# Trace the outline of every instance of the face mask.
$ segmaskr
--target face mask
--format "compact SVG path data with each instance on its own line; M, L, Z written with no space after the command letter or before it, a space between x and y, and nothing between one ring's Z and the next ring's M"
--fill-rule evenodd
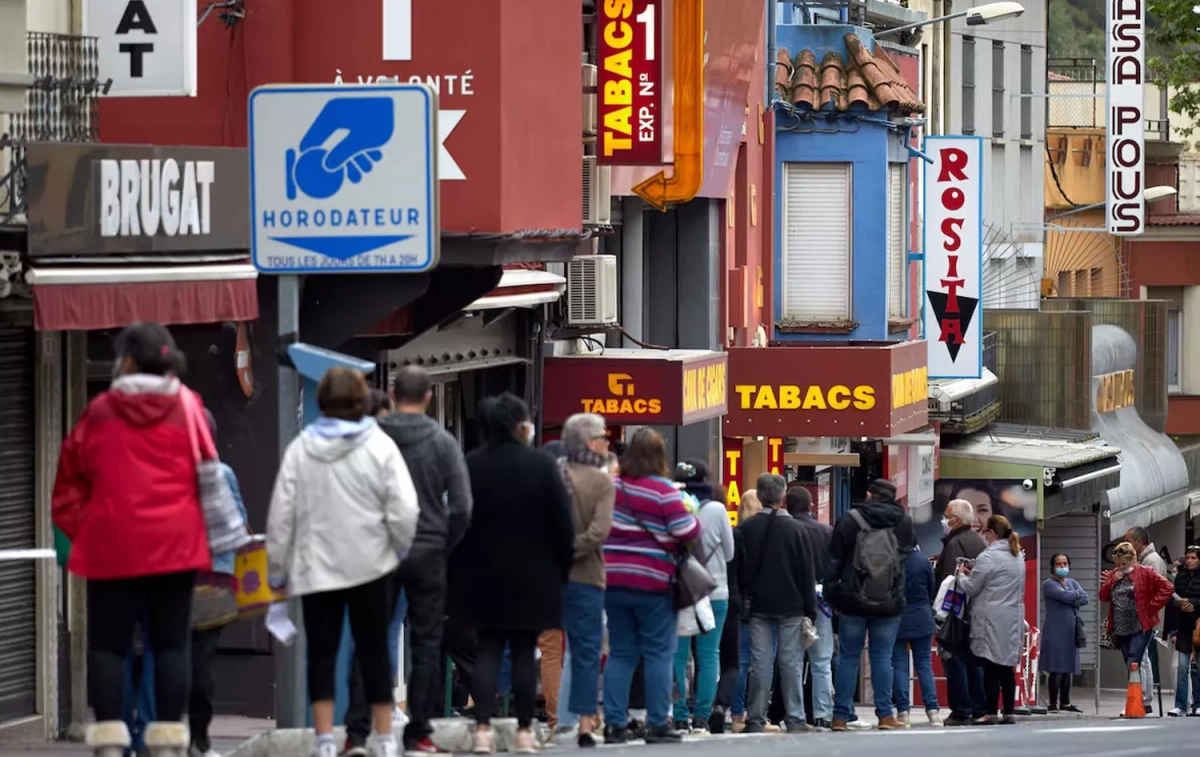
M1133 564L1128 566L1121 569L1123 573L1127 575L1133 572L1134 568Z
M535 427L530 423L526 422L522 424L524 434L524 440L527 445L532 445L535 438Z
M1060 567L1055 569L1055 574L1059 577L1064 578L1068 576L1070 571L1069 568L1064 567Z
M941 521L942 530L944 535L949 535L952 529L949 520L945 518L942 518Z

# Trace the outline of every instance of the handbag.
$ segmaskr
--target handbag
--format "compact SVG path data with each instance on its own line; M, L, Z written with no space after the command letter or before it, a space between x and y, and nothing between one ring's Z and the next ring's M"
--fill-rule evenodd
M239 615L237 600L236 577L225 574L205 571L199 574L193 590L191 625L194 630L207 630L224 626L238 619Z
M969 650L970 644L970 635L969 608L964 608L961 613L951 612L946 619L938 628L935 635L935 639L942 648L953 654L960 654ZM960 592L956 575L953 592Z
M1078 649L1084 649L1087 645L1087 636L1085 623L1078 613L1078 609L1076 607L1074 611L1075 623L1075 647Z
M247 525L237 504L221 464L207 424L194 393L185 387L181 387L180 392L185 414L188 433L196 465L199 497L204 517L210 550L214 554L234 551L248 543L250 539Z

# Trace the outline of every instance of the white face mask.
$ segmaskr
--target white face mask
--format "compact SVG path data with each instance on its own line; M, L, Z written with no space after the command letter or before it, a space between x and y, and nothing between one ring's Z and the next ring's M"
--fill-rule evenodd
M941 520L941 524L943 531L944 535L949 535L952 530L950 522L948 519L943 517Z
M535 437L535 429L532 423L524 422L521 425L524 443L528 445L532 445Z

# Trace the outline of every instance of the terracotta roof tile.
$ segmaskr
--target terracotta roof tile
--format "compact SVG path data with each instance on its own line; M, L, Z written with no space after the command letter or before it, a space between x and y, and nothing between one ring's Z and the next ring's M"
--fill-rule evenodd
M904 80L896 64L882 47L877 47L873 54L852 32L844 36L849 62L836 52L827 52L818 63L814 51L806 49L793 58L787 49L778 50L776 73L776 90L780 97L798 105L805 105L814 110L832 109L845 112L855 105L865 106L869 111L891 110L901 113L924 113L924 105Z
M1153 226L1200 226L1200 214L1194 213L1151 215L1148 219L1148 225Z

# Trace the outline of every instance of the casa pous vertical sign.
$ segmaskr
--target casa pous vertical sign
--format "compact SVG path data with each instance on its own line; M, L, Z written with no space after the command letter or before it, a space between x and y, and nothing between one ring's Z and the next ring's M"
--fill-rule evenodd
M1106 78L1107 86L1106 197L1106 222L1108 233L1115 235L1138 235L1143 233L1145 225L1144 102L1145 68L1145 0L1106 0L1107 32Z
M663 0L603 0L598 3L597 44L597 133L596 154L598 163L620 165L661 165L663 160L662 119L662 42Z
M108 96L119 97L196 96L197 87L196 59L197 7L196 2L175 0L83 0L83 35L97 38L100 79L112 81Z
M924 191L925 224L923 280L924 299L922 317L923 334L928 346L928 378L980 378L982 374L982 138L969 136L931 136L926 138L925 151L933 162L925 164Z

